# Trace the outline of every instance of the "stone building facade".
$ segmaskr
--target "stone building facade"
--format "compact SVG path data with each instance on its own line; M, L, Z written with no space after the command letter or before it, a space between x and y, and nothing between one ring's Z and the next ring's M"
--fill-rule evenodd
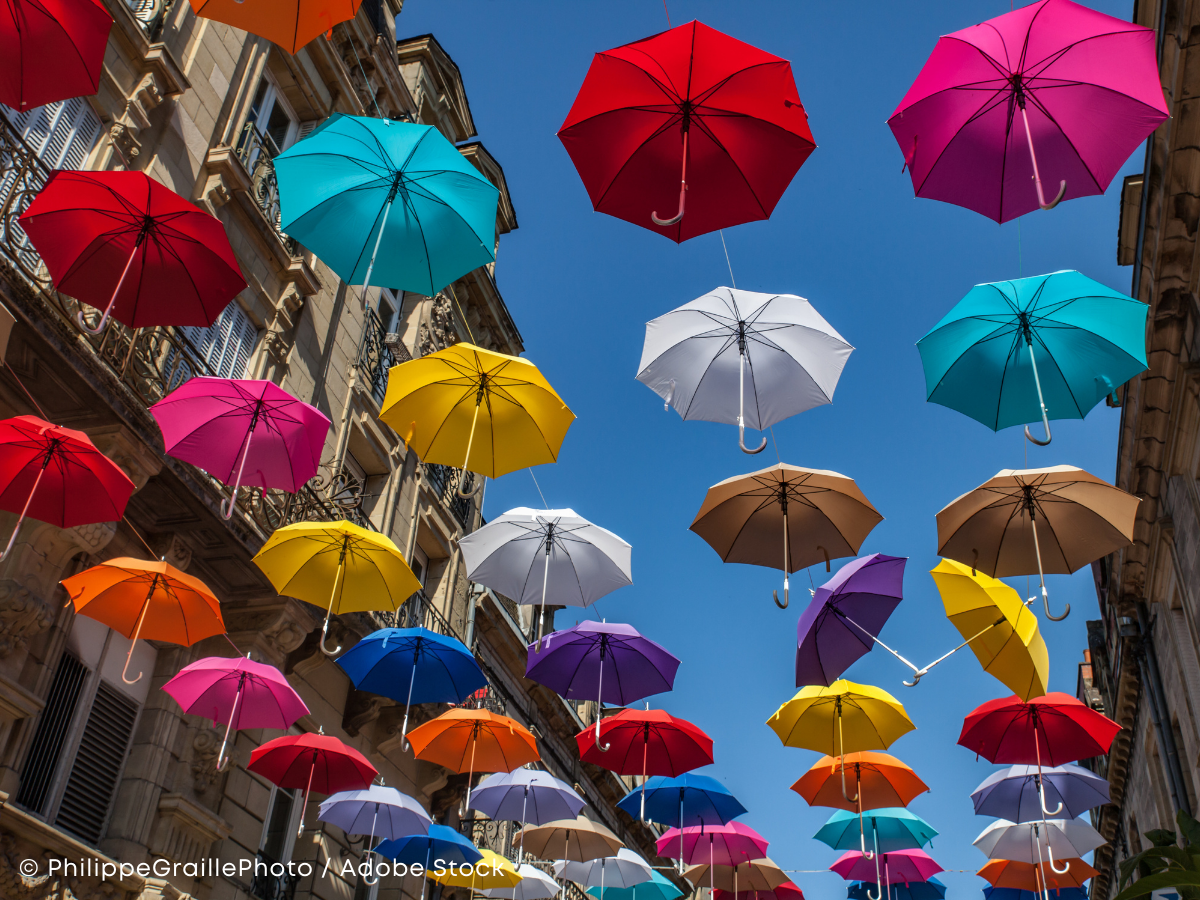
M185 715L160 686L183 666L201 657L233 653L223 636L189 648L139 641L133 664L147 675L131 687L118 677L128 641L65 607L60 579L111 557L154 554L207 583L218 596L236 649L282 669L312 711L293 730L325 730L365 753L390 785L415 796L441 821L504 853L512 836L506 824L462 819L466 778L413 759L398 735L404 708L385 698L360 692L318 646L323 610L277 594L250 559L274 528L294 521L347 519L390 536L406 553L424 588L397 613L335 616L330 636L344 647L381 625L422 625L459 637L473 648L491 683L472 702L508 714L535 731L546 768L579 788L594 815L650 858L655 834L613 808L628 786L613 774L580 763L573 738L592 714L523 679L529 622L511 602L468 582L456 541L482 523L478 503L455 497L456 469L422 463L377 416L389 366L464 339L513 355L524 347L489 265L469 273L434 298L347 286L314 255L281 232L273 158L331 114L379 115L434 125L501 191L495 240L518 226L501 167L478 140L459 69L432 35L396 40L401 0L364 0L358 15L291 56L262 39L195 15L184 0L106 0L114 19L98 95L0 116L0 300L14 318L0 369L0 417L32 413L84 432L133 479L137 487L123 522L63 530L28 519L0 570L0 896L6 900L171 898L287 900L291 896L367 900L420 894L420 881L390 877L373 887L344 869L362 858L364 842L316 822L316 805L245 771L250 750L278 733L238 732L230 766L216 770L221 733L208 721ZM77 302L56 292L16 220L54 168L139 169L221 219L249 283L212 328L110 328L94 337L76 327ZM195 374L270 379L327 414L333 423L319 476L294 495L242 489L231 521L218 511L229 490L192 466L166 456L149 405ZM265 874L252 863L312 861L310 877ZM151 874L102 874L111 862L150 864ZM210 858L240 865L233 875L205 867ZM0 527L7 535L17 517L0 512ZM417 723L445 708L417 707ZM50 872L56 858L77 866Z

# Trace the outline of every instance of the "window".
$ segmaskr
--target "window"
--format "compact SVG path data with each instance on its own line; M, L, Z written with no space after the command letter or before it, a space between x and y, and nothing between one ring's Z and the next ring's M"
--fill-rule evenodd
M238 379L248 377L249 362L258 340L258 330L252 321L235 300L224 309L211 327L186 326L181 329L202 358L211 368L217 377Z
M22 137L50 168L79 170L83 168L102 131L102 123L84 98L73 98L20 112L4 107L4 113Z
M411 568L422 588L424 589L428 572L429 562L428 556L418 545L414 547Z
M249 117L264 140L269 155L273 157L289 147L298 139L300 124L272 79L264 73L251 107Z
M297 879L288 873L286 863L291 860L302 811L295 791L273 787L256 861L255 874L250 892L261 900L286 900L294 895Z
M401 292L385 288L381 290L378 314L384 334L397 332L399 314L402 303Z

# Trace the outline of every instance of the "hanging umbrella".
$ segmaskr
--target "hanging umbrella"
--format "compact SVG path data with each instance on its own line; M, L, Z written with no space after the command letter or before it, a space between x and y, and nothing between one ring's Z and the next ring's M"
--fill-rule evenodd
M488 680L470 650L456 638L438 634L424 628L384 628L367 635L338 659L338 663L348 674L358 689L405 702L405 715L400 734L402 742L406 738L409 713L412 703L462 702L476 691L487 686Z
M498 190L432 126L334 113L310 134L274 159L281 202L281 229L316 254L347 284L375 285L432 296L459 277L494 260Z
M982 782L971 795L976 815L994 816L1014 822L1029 822L1044 818L1040 798L1043 792L1048 804L1057 804L1053 814L1061 813L1075 819L1087 811L1110 802L1110 789L1107 781L1089 770L1074 764L1066 764L1040 770L1033 765L1017 765L995 772Z
M597 54L558 135L574 163L596 210L637 224L680 242L723 227L768 218L796 172L815 147L788 62L695 21L633 43Z
M362 0L295 0L245 3L245 0L190 0L192 9L197 16L220 22L269 40L292 55L321 35L332 30L336 24L354 19Z
M616 835L603 825L581 816L571 819L558 820L535 826L527 826L514 835L513 844L524 852L541 859L568 859L582 862L613 855L625 845Z
M595 886L603 890L609 884L619 888L628 888L651 880L653 871L647 862L638 854L626 848L621 848L614 856L585 861L559 860L554 863L554 870L557 878L573 881L585 888Z
M925 667L915 671L913 685L933 667L968 645L985 670L1024 700L1045 695L1049 674L1048 652L1034 613L1012 588L1000 581L953 560L944 559L930 572L939 591L947 617L964 638L963 642Z
M1055 766L1108 753L1111 744L1121 729L1120 725L1071 696L1060 692L1052 692L1025 702L1014 696L989 701L976 708L965 719L958 743L993 763Z
M738 424L741 450L753 455L766 447L766 437L757 449L747 449L743 436L746 426L762 432L775 423L830 401L852 347L802 298L788 294L766 294L719 287L712 292L649 322L637 377L677 410L683 419ZM738 388L736 414L733 402L735 381Z
M640 809L649 820L681 829L688 826L724 825L748 811L717 779L690 772L674 778L653 776L641 787L630 791L616 806L632 816ZM683 856L684 837L681 831L679 835L681 865Z
M871 530L883 519L851 478L833 472L781 464L746 475L729 478L710 488L690 528L714 548L724 561L784 569L784 604L775 603L785 609L789 601L788 574L824 560L828 572L831 559L854 555Z
M1076 271L1061 271L1049 274L975 286L917 345L925 372L928 400L961 412L995 430L1043 418L1046 439L1035 438L1026 426L1027 439L1042 446L1051 442L1049 419L1084 418L1091 408L1131 378L1146 369L1145 333L1148 305L1098 283Z
M393 788L373 784L364 790L341 791L327 798L319 807L318 820L340 827L348 835L367 835L369 839L364 847L365 852L373 849L376 838L393 839L428 830L433 822L417 801Z
M888 877L884 883L889 885L893 882L917 883L926 881L944 869L925 852L918 849L911 849L882 853L878 855L879 866L874 857L868 857L857 851L846 852L831 865L829 869L849 881L862 881L868 879L874 870L880 867L886 867Z
M473 792L471 807L482 812L491 820L509 820L538 825L557 820L576 818L587 803L569 785L546 772L519 767L511 772L498 772L483 780Z
M129 498L137 486L118 466L100 452L84 432L61 428L34 416L18 416L0 421L0 509L18 514L18 519L0 560L6 559L13 546L25 515L61 528L122 519Z
M14 0L5 5L0 20L0 90L0 102L19 112L70 98L97 94L104 55L113 18L99 0Z
M46 265L56 289L104 312L96 328L88 326L81 310L76 319L80 329L96 335L105 328L110 315L132 328L152 326L210 326L234 297L247 286L221 222L141 171L57 171L18 220Z
M861 849L861 838L857 841L860 818L864 827L871 832L875 853L886 854L904 850L918 850L933 839L938 833L925 820L903 808L884 808L861 813L861 817L856 813L844 810L837 810L813 837L836 850L858 849L867 858L873 857Z
M480 891L483 896L500 900L549 900L557 895L561 889L561 885L546 873L529 864L522 864L517 869L522 881L513 888L493 888Z
M426 898L426 883L429 876L429 871L438 859L445 864L474 864L483 859L483 855L470 840L453 829L446 826L434 823L428 826L428 833L418 833L380 842L374 849L375 853L408 866L421 866L422 887L418 897Z
M462 467L464 475L457 492L463 498L467 470L494 478L518 469L555 461L565 435L575 417L533 362L461 342L436 352L398 365L389 371L387 391L381 409L380 420L392 427L423 462ZM481 479L472 494L483 489Z
M1010 888L1038 893L1048 898L1050 891L1073 888L1081 888L1086 881L1099 875L1098 871L1081 859L1062 860L1069 866L1066 872L1050 871L1048 867L1044 868L1030 863L996 859L988 862L976 873L995 887Z
M365 790L371 786L378 772L359 752L332 736L325 736L323 732L316 734L286 735L263 744L252 752L247 770L263 776L282 789L304 789L299 835L303 833L303 810L307 807L309 795L312 790L328 795L342 791Z
M526 677L546 686L566 699L597 699L598 705L595 727L595 743L606 753L608 748L600 744L600 712L604 702L623 706L653 694L671 690L680 661L661 646L645 637L630 625L588 621L571 628L554 632L529 647ZM608 683L604 679L606 665L608 670Z
M187 714L203 716L212 720L214 727L224 722L226 727L222 744L217 755L217 770L221 771L228 761L225 751L231 731L254 728L288 729L299 718L309 714L310 710L278 669L270 665L254 661L248 657L232 659L217 657L204 658L186 666L164 684L162 689L175 699Z
M1106 844L1106 840L1086 821L1075 819L1052 819L1019 824L1003 820L992 822L972 843L990 859L1005 859L1041 864L1044 850L1049 857L1070 858L1080 857Z
M1061 616L1050 615L1044 573L1069 573L1132 542L1139 499L1078 468L1064 465L1037 469L1004 470L972 491L961 496L937 513L938 553L995 577L1038 574L1047 617L1058 622L1069 614L1069 604Z
M444 874L440 874L436 864L430 878L446 887L463 887L471 891L498 888L513 888L521 883L522 877L510 861L489 849L481 848L480 852L483 858L475 864L468 863L460 867L449 866Z
M946 888L938 879L932 877L925 881L895 884L888 885L887 893L889 900L945 900ZM847 900L877 900L884 895L877 883L863 881L851 883L847 892ZM1083 900L1083 898L1075 898L1075 900Z
M331 420L314 407L301 401L269 381L194 377L149 408L163 433L166 453L197 466L232 487L231 497L220 506L226 519L231 519L239 485L274 488L294 493L316 475Z
M586 607L617 588L632 584L631 567L631 546L613 533L590 522L569 509L539 510L522 507L510 510L458 541L469 579L489 587L521 605L541 604L540 636L544 620L547 593L554 597L554 605Z
M610 886L603 888L591 887L586 890L587 894L600 900L675 900L683 895L682 891L657 871L651 870L651 880L626 888L617 888Z
M804 900L804 894L793 882L787 881L770 891L743 890L736 893L729 891L718 889L712 892L712 900Z
M1039 894L1033 891L1013 888L1000 888L989 886L982 889L985 900L1039 900ZM1050 900L1088 900L1087 890L1071 887L1049 890Z
M134 684L143 676L140 672L133 680L127 678L130 661L138 639L162 641L187 646L226 631L221 613L220 602L204 583L164 562L119 557L108 560L61 581L76 612L103 623L131 641L121 679L127 684Z
M278 592L326 609L320 644L322 651L331 656L341 651L340 646L330 651L325 642L330 616L352 611L395 610L422 587L398 548L388 537L346 521L334 522L301 522L277 528L253 558Z
M807 801L810 806L822 806L854 812L891 807L905 807L918 795L930 789L913 770L896 758L884 753L864 751L846 754L842 757L824 756L790 787ZM844 768L858 800L851 802L841 792L839 778Z
M798 623L795 665L796 686L832 684L855 661L871 650L874 644L879 642L878 633L903 598L903 574L907 559L871 553L844 566L828 581L817 589ZM900 659L899 654L881 644Z
M709 865L705 864L690 867L682 873L684 878L698 887L707 883L716 889L728 891L736 894L742 891L773 891L789 880L786 874L769 858L742 863L736 866Z
M661 858L680 858L689 865L706 863L720 865L733 865L764 858L769 844L756 830L740 822L732 821L722 825L690 826L681 829L672 827L666 830L656 841L656 850Z
M1002 223L1039 208L1050 209L1062 200L1103 193L1126 159L1169 114L1160 84L1153 31L1064 0L1042 0L983 23L942 37L922 70L888 122L904 156L916 195L961 205ZM1061 181L1057 196L1047 203L1042 189L1041 175Z

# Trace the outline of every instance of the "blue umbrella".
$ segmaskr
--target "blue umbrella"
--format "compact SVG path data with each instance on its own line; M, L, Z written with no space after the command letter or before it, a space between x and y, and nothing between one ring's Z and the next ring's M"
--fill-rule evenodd
M628 888L604 887L592 887L587 889L587 894L600 900L674 900L684 894L681 890L657 871L652 871L651 880Z
M909 849L919 849L939 833L924 820L903 808L882 808L861 813L861 825L860 814L843 810L836 811L814 837L836 850L860 850L866 856L865 831L870 830L873 836L874 853L885 853ZM859 831L859 840L854 840L854 831Z
M990 886L982 888L985 900L1042 900L1042 893L1012 888L1000 888ZM1088 893L1085 889L1076 887L1069 887L1065 888L1048 888L1050 900L1088 900Z
M689 772L676 777L653 776L645 780L643 784L628 793L616 806L635 818L639 817L639 805L644 811L644 816L655 822L680 828L680 872L683 870L683 827L690 826L725 824L748 811L717 779Z
M409 710L412 703L459 702L489 683L472 653L457 639L422 628L384 628L367 635L337 660L358 689L405 702L406 711L401 733L402 742L406 734Z
M493 820L512 820L539 825L555 820L576 818L586 803L569 785L546 772L519 767L511 773L501 772L490 775L477 786L471 796L470 807L482 812Z
M1031 765L1015 765L995 772L981 783L971 795L977 815L992 816L1018 823L1027 823L1053 816L1075 819L1088 810L1110 802L1110 789L1107 781L1089 770L1073 763L1056 767L1040 769ZM1048 808L1049 803L1056 803L1058 808Z
M1147 305L1071 270L1044 275L976 286L917 344L924 368L928 400L957 410L995 430L1042 419L1046 430L1046 440L1035 439L1026 426L1026 437L1042 446L1051 440L1049 419L1083 418L1100 400L1147 367L1145 344Z
M314 132L274 159L281 204L281 229L311 249L348 284L370 283L432 296L457 278L494 260L495 226L499 191L433 127L334 113Z
M453 829L443 825L431 824L427 834L414 834L381 842L375 849L375 853L410 866L419 864L423 866L421 897L425 898L425 888L429 867L438 861L461 864L473 864L484 858L471 841Z
M946 886L933 877L924 882L896 883L889 886L888 897L884 900L938 900L944 900L946 893ZM850 900L871 900L871 898L881 896L878 884L859 881L849 885L847 896ZM1020 898L1020 900L1036 900L1030 892L1019 892L1031 894L1030 898ZM1006 898L998 897L993 900L1017 900L1017 898ZM1073 898L1062 898L1062 900L1073 900ZM985 898L988 889L984 888Z

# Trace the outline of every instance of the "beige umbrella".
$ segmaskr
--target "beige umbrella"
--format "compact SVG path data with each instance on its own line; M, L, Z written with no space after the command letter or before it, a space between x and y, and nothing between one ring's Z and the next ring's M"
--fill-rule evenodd
M939 553L994 577L1038 574L1047 617L1058 622L1070 613L1069 603L1061 616L1050 615L1044 573L1068 574L1132 542L1139 499L1072 465L1037 469L1004 470L985 483L956 499L937 514Z
M772 891L780 885L791 880L774 862L767 858L742 863L736 866L699 864L690 867L683 872L684 878L697 887L709 886L716 890L723 890L735 893L742 891Z
M514 845L520 847L525 852L542 859L557 860L561 859L585 862L614 855L625 846L615 834L601 824L580 816L574 819L555 820L535 827L528 826L514 835Z
M781 609L788 606L788 574L824 560L828 572L830 559L855 555L867 535L883 519L851 479L836 472L799 467L781 463L767 469L725 480L710 488L690 528L718 552L724 561L784 569L784 602L780 604L776 591L775 602Z

